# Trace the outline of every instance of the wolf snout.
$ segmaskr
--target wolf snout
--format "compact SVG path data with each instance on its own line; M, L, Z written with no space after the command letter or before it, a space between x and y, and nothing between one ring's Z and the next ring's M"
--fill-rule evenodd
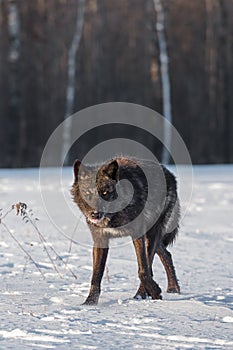
M100 220L103 216L103 212L99 211L94 211L91 213L91 217L92 219L96 219Z

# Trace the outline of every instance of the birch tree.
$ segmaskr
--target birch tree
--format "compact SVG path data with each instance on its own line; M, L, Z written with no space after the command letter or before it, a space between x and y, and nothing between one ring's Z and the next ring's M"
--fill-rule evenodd
M171 89L170 85L169 66L169 61L165 31L165 17L163 5L161 0L153 0L155 10L157 14L156 26L156 30L158 38L159 54L161 74L162 91L163 101L163 115L169 123L168 123L164 123L164 142L162 154L162 163L168 164L170 159L170 155L168 150L171 145L171 128L169 122L172 123Z
M68 54L68 79L66 93L66 109L64 119L65 120L63 130L63 138L61 156L61 163L64 159L64 163L66 166L69 162L69 156L70 155L66 154L69 148L69 144L72 126L71 118L70 120L69 116L73 114L74 110L75 92L75 86L76 64L76 59L77 53L79 48L82 35L84 19L85 7L85 0L77 0L77 11L76 24L74 34Z
M17 65L19 59L20 51L20 25L19 18L18 5L17 0L9 0L8 3L8 16L7 21L8 25L9 45L8 60L10 64L10 104L11 108L17 108L19 100L18 72Z
M19 18L18 5L17 0L10 0L8 3L8 28L10 40L9 53L9 60L12 64L17 62L19 58L20 46L20 41L19 37L20 25Z
M216 21L216 18L214 18L214 6L215 0L205 0L206 16L206 38L205 53L206 67L208 83L208 91L210 107L212 113L215 104L216 90L216 73L217 75L216 69L217 61L216 50L217 52L216 45L216 36L214 33L214 21Z
M233 41L226 39L233 36L228 35L229 19L232 15L229 15L228 6L229 2L225 0L219 0L220 26L220 62L219 67L220 65L220 93L222 96L222 108L224 120L224 131L225 145L224 149L225 157L225 162L230 163L231 161L231 142L232 136L231 123L230 106L230 102L232 94L230 87L230 81L228 69L230 61L232 61L232 45L230 51L229 48L229 42L231 46ZM229 58L229 52L230 54L230 59Z
M21 99L20 93L21 75L19 67L20 51L20 23L19 10L20 2L17 0L9 0L7 3L7 23L9 43L8 56L8 65L9 69L8 73L9 81L9 111L11 118L13 117L16 123L19 122L18 127L15 128L12 123L9 127L11 140L10 141L10 145L15 144L10 151L16 158L14 162L14 166L19 165L21 160L17 157L21 151L21 145L22 139L21 130L21 126L26 124L25 116L20 115ZM16 148L15 146L17 143L17 139L19 139L19 144Z

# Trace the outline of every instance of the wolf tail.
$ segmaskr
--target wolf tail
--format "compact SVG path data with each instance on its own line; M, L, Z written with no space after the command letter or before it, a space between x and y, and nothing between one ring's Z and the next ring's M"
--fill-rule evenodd
M178 232L178 227L176 227L172 232L166 233L164 234L166 235L164 235L162 240L165 247L166 247L171 244L173 244L177 236Z

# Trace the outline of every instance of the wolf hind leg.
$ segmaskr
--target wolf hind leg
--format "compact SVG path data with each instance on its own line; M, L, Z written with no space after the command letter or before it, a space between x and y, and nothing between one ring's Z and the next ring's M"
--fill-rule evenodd
M157 283L153 280L151 272L151 269L148 262L148 255L146 249L146 238L147 237L143 236L142 237L132 240L134 245L138 263L138 275L142 285L144 288L148 295L152 297L152 299L162 299L161 294L161 290Z
M150 232L146 235L146 253L148 266L151 276L152 277L153 277L153 273L152 266L154 257L156 250L156 246L158 238L154 233L154 231ZM145 299L149 296L147 292L142 283L140 283L140 285L134 297L136 299Z
M167 291L169 293L180 293L180 288L176 275L175 268L173 264L172 257L171 253L167 250L163 243L162 243L157 247L156 251L165 269L167 277L168 284Z

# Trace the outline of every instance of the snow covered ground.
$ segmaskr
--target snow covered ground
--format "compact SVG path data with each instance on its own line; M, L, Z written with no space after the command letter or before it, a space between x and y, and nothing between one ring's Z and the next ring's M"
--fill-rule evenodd
M45 190L49 192L54 216L64 230L60 232L49 219L42 203L38 179L38 170L0 170L0 206L3 216L13 203L25 202L39 220L37 226L46 239L46 247L53 259L56 255L50 248L50 244L76 276L77 280L58 258L54 263L59 270L60 275L55 271L35 229L30 222L26 224L14 211L5 216L4 222L14 236L38 264L43 274L44 278L33 263L19 247L4 227L0 224L0 349L53 349L218 349L233 349L233 172L233 166L202 166L194 168L194 181L192 201L181 226L179 237L175 245L171 248L181 287L181 295L171 295L166 293L166 278L161 264L157 258L154 264L155 278L163 290L163 300L159 301L145 300L137 301L132 298L138 286L136 258L132 246L128 241L120 241L111 249L107 264L108 268L103 280L101 297L98 307L81 306L88 292L92 268L90 238L85 222L81 218L75 232L67 222L67 218L56 196L61 187L54 179L53 170L46 170L47 184L43 184ZM66 168L64 174L64 192L69 202L69 188L72 182L72 168ZM73 236L74 244L64 235ZM76 210L70 199L71 209ZM188 177L185 186L189 181Z

